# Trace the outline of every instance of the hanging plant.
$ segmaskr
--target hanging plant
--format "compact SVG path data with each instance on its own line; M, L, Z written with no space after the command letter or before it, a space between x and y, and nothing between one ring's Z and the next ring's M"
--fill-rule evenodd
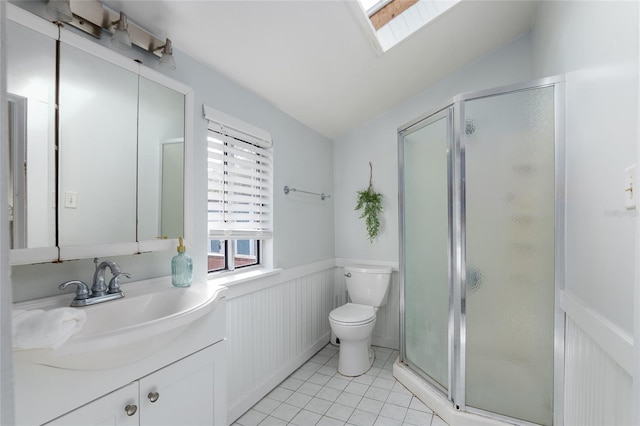
M373 190L372 179L372 163L369 161L370 169L370 176L369 185L366 190L358 191L358 197L357 204L355 208L356 211L363 209L363 211L359 218L365 218L365 222L368 236L371 244L378 234L380 225L379 215L383 212L382 201L382 194L377 193Z

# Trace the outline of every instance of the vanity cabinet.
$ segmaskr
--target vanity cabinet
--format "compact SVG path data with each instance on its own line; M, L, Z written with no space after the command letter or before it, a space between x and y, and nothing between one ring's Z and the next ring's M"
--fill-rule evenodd
M133 415L128 415L124 407L137 407L138 395L138 383L134 382L120 389L115 391L77 409L46 424L46 425L69 426L107 425L122 426L135 426L139 425L139 414L137 408Z
M225 392L216 381L222 367L224 342L220 342L199 351L150 374L128 385L91 402L46 424L48 425L83 426L107 424L120 425L223 425L226 414L219 412L222 404L216 403L220 391Z
M214 401L215 391L216 365L220 363L222 344L219 343L164 368L139 380L140 397L139 397L140 425L217 425Z

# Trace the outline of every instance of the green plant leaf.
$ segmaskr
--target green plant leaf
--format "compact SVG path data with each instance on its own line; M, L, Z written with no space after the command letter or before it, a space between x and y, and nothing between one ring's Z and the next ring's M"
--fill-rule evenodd
M355 210L363 210L359 218L364 218L368 237L371 243L378 235L380 224L379 215L383 212L382 201L382 194L376 193L371 185L366 190L358 191L358 198Z

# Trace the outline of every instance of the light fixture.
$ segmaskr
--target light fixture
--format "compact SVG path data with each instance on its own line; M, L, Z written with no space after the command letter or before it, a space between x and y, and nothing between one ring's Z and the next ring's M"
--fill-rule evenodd
M127 17L124 12L120 12L120 17L118 21L112 22L116 27L114 32L111 38L111 44L115 47L119 49L127 50L132 48L132 45L128 29Z
M103 6L99 0L53 0L48 0L47 10L54 8L60 4L66 5L72 19L70 25L98 39L104 35L104 31L111 33L111 45L118 49L131 49L134 45L159 58L159 68L175 71L176 65L171 40L167 38L163 41L135 23L129 20L125 13L112 10Z
M176 63L173 54L172 44L171 40L167 38L164 46L162 46L157 50L161 50L162 55L159 60L159 64L161 68L169 70L176 70Z
M73 14L70 7L70 0L48 0L46 7L47 13L56 20L62 22L68 23L73 21Z

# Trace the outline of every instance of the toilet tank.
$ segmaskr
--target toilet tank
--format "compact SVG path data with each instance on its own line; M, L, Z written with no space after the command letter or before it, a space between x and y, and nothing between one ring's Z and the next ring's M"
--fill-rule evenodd
M388 293L389 289L392 269L389 267L375 266L353 265L353 266L344 266L345 282L352 303L367 305L375 307L384 306L387 302Z

